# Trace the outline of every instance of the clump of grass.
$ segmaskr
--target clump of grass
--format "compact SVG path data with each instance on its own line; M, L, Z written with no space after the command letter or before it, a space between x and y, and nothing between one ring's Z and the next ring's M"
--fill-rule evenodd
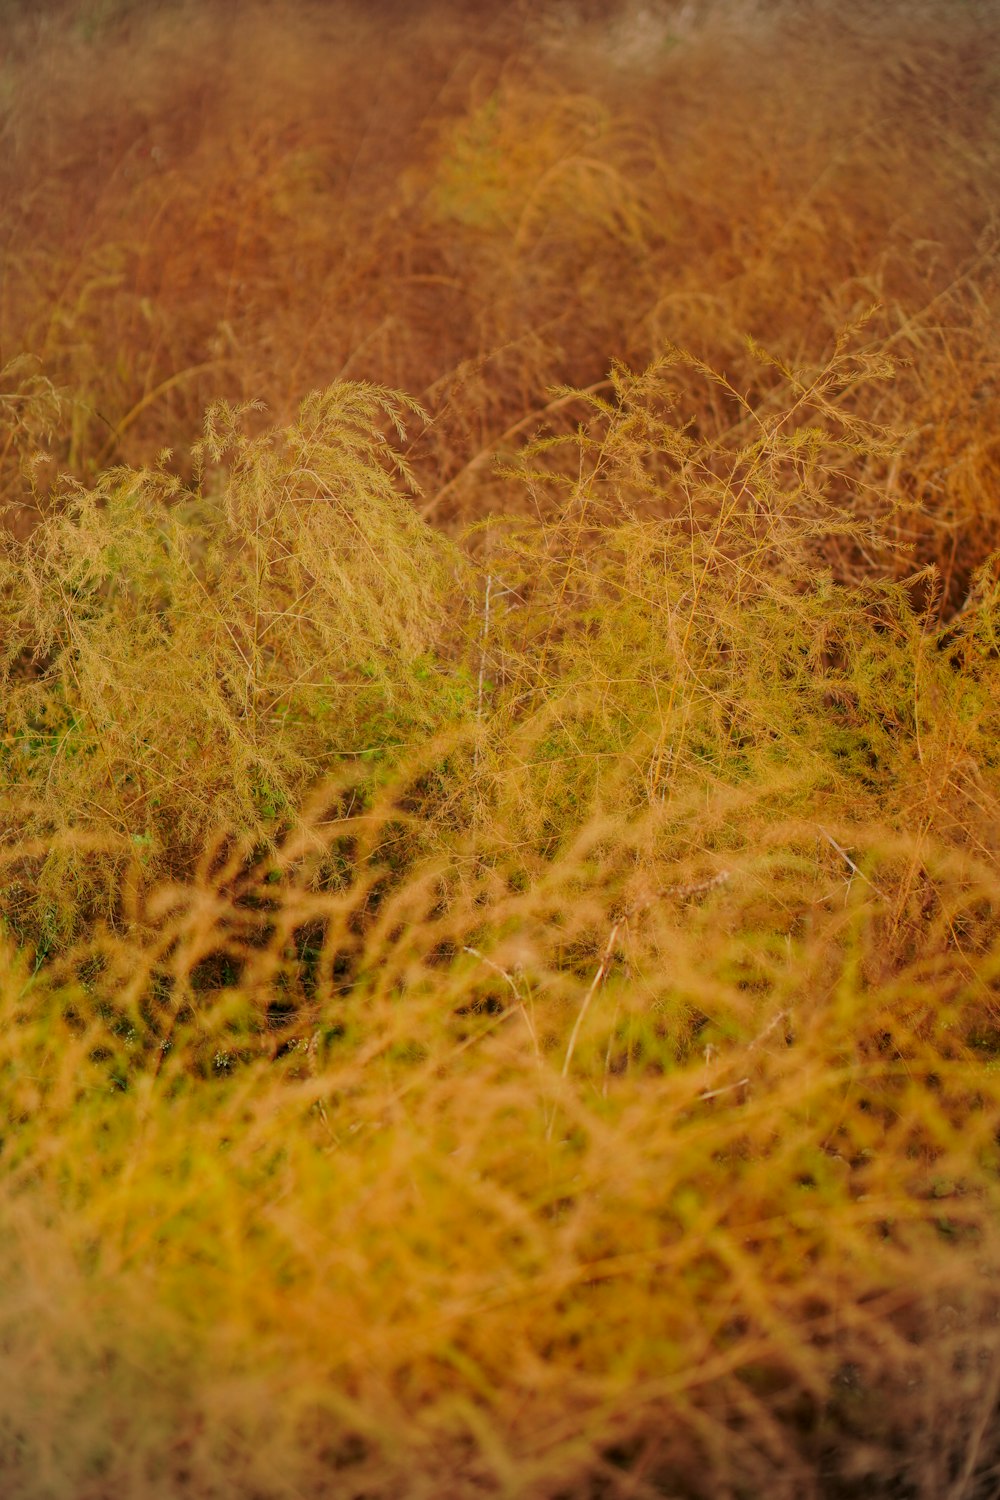
M293 427L248 438L238 411L224 405L211 409L196 459L202 482L192 491L165 470L109 469L90 490L77 486L26 541L7 545L0 574L4 647L4 787L21 808L22 832L31 847L46 839L49 853L32 881L45 910L68 921L137 861L149 877L180 868L217 822L266 840L325 769L351 756L376 765L414 735L431 733L461 702L463 687L435 656L456 560L449 546L421 523L393 480L410 476L378 425L387 414L402 437L404 414L420 416L419 408L374 387L339 385L307 399ZM97 830L118 852L102 875L78 839Z
M379 842L391 843L399 812L386 801L371 818L327 825L327 850L355 837L354 870L335 891L315 891L320 839L292 851L280 884L231 864L158 896L151 941L99 945L35 974L12 954L5 989L5 1284L23 1289L4 1305L6 1479L12 1494L37 1494L39 1473L58 1487L167 1493L184 1477L197 1493L421 1493L446 1480L454 1493L623 1494L636 1482L697 1497L762 1488L777 1471L791 1494L904 1484L929 1497L963 1471L989 1472L995 1325L996 1128L993 873L923 847L919 891L906 895L915 842L875 831L776 824L756 847L703 858L708 875L635 898L623 844L648 865L659 818L589 825L569 851L510 891L496 862L458 896L451 861L428 866L372 901ZM241 963L239 979L206 989L197 971L209 949ZM891 936L901 914L913 919L906 959ZM309 928L314 951L305 968L290 939ZM283 1030L267 1030L284 996Z

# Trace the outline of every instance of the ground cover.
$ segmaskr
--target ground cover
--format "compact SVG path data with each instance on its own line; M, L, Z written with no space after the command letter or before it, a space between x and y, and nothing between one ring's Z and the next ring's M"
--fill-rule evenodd
M0 572L0 1481L7 1496L713 1497L989 1496L1000 1475L998 744L997 29L989 7L732 3L700 6L274 7L7 4L0 81L0 496L5 506Z

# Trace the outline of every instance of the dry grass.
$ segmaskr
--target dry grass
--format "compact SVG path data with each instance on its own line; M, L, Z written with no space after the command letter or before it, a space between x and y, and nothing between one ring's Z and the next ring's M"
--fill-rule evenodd
M999 1485L1000 737L996 27L989 7L706 4L678 7L362 8L8 4L0 92L0 495L9 508L0 569L0 916L0 1488L14 1500L139 1496L709 1500L988 1497Z

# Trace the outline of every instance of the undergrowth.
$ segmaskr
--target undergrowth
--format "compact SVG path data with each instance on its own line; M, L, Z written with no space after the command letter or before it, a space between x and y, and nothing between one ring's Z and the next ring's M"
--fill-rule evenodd
M137 858L150 874L177 866L221 822L266 839L310 783L346 757L377 764L406 737L432 732L463 699L462 682L434 660L457 558L417 517L392 480L408 473L377 425L386 413L403 436L402 413L411 402L365 386L340 384L307 399L297 422L279 435L245 436L238 412L224 405L212 408L194 458L201 481L192 491L164 469L106 471L92 489L69 488L58 511L9 552L0 572L4 622L6 783L21 801L22 830L48 853L29 888L57 925L112 892L124 866ZM119 849L103 881L91 872L90 836Z
M12 50L0 77L7 254L0 282L0 483L7 508L0 563L0 1485L9 1497L665 1497L987 1497L1000 1484L998 760L1000 693L997 473L994 22L974 5L907 12L773 6L506 9L476 31L460 4L403 24L387 51L361 11L264 13L81 4L9 9ZM358 135L352 106L369 86L399 93L399 112L374 105ZM200 52L226 37L228 62L201 92ZM111 109L99 83L130 58ZM59 86L86 58L94 88ZM183 63L189 113L168 88Z

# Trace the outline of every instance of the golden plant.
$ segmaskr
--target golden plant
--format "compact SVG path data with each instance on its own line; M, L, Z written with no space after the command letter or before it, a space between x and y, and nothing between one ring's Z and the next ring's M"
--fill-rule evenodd
M977 4L651 7L610 19L601 6L506 8L487 26L459 0L386 27L382 11L201 7L16 3L0 73L0 498L6 506L0 576L0 1491L14 1500L109 1497L614 1500L991 1496L999 1485L1000 765L997 535L996 20Z
M294 426L250 438L240 428L241 413L223 404L211 409L195 457L202 481L191 491L165 469L108 469L91 490L76 486L25 541L9 543L0 570L4 649L6 781L27 840L51 839L50 852L34 879L38 897L55 920L103 883L75 845L79 834L98 830L118 845L110 880L138 859L149 874L177 867L219 822L266 840L311 782L347 757L377 763L410 735L432 732L463 688L434 657L457 561L447 543L420 522L393 479L409 475L378 424L387 414L402 437L404 413L420 408L370 386L340 384L307 399ZM222 464L227 477L220 490L211 480Z

